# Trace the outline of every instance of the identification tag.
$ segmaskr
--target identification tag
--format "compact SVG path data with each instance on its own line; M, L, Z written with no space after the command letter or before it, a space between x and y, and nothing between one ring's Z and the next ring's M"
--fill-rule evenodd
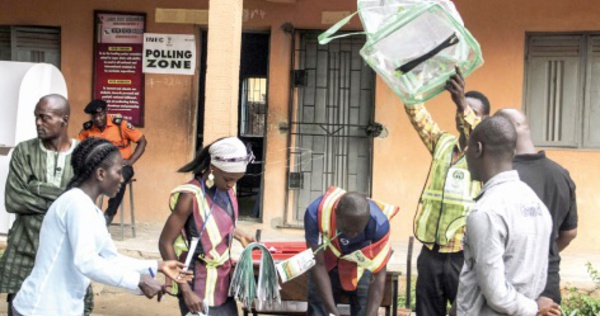
M280 262L276 264L277 271L281 279L282 283L284 283L299 276L303 274L312 268L316 263L312 248L309 248L286 260Z
M446 178L446 182L444 187L444 191L445 195L453 195L459 197L468 197L470 191L469 189L471 182L471 177L469 172L470 171L454 167L449 169Z

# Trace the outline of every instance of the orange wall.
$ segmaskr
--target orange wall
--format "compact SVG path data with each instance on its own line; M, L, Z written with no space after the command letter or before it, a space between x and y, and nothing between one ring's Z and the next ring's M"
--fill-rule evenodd
M197 80L195 76L146 75L145 106L145 128L140 128L149 142L145 153L135 166L137 182L134 189L136 197L136 218L142 221L164 221L169 212L167 203L169 190L188 178L173 172L192 157L194 145ZM44 1L37 1L25 1L3 2L0 6L0 25L26 25L57 26L61 27L61 71L66 79L72 111L69 132L74 136L80 131L82 122L90 119L83 112L83 107L91 100L92 90L93 55L93 10L103 10L137 12L147 12L146 31L156 33L197 33L197 28L191 25L155 24L153 7L166 5L167 1ZM193 7L198 1L179 1L178 7Z
M486 94L492 105L492 112L504 107L521 108L523 98L525 33L529 31L579 31L600 30L600 7L592 1L544 0L512 1L489 0L483 1L456 0L455 3L467 27L481 45L485 63L467 79L467 90L477 90ZM390 128L389 138L376 141L375 156L374 195L383 200L388 200L402 205L403 212L393 223L401 229L393 231L395 239L406 240L412 231L412 220L418 197L429 166L430 158L408 121L395 94L378 79L376 101L377 120ZM548 155L570 171L572 177L576 183L579 213L579 236L566 251L585 251L600 252L600 236L595 232L600 222L597 211L600 200L595 191L600 184L600 151L549 150ZM427 104L435 119L446 130L455 131L453 117L454 107L447 93L443 93ZM404 167L391 169L389 165L398 165Z
M484 92L492 102L492 112L502 107L520 107L522 102L525 31L555 31L600 30L600 7L593 1L574 0L482 1L456 0L456 4L467 26L482 46L485 64L467 79L467 88ZM290 36L279 28L285 22L292 22L296 28L327 29L321 22L321 11L354 11L356 6L353 0L297 0L297 4L280 4L257 0L246 0L243 5L249 14L249 20L243 24L245 30L271 30L269 102L265 183L263 224L242 224L250 228L263 228L266 234L274 231L300 235L300 231L276 229L283 221L287 135L279 131L279 123L287 121L290 50ZM193 156L197 77L173 76L177 84L170 87L156 81L166 76L146 75L146 126L143 130L149 141L147 152L137 165L136 202L139 220L162 221L169 214L166 207L169 190L187 178L172 172ZM147 12L147 32L198 34L197 26L154 23L154 7L208 9L208 0L144 1L72 1L50 2L38 0L23 2L4 2L0 11L0 24L62 26L62 70L68 84L73 111L71 131L75 134L86 117L81 111L91 96L93 9ZM393 221L393 239L404 242L412 232L412 219L418 197L431 159L405 117L399 98L378 79L376 95L376 120L388 127L388 138L375 140L373 195L379 199L401 205L402 212ZM600 251L599 237L594 232L600 221L595 215L599 199L592 191L600 184L599 152L552 150L548 154L570 171L577 185L580 220L580 234L568 251ZM442 128L453 131L454 108L446 92L426 104ZM349 29L357 29L361 26L356 18Z

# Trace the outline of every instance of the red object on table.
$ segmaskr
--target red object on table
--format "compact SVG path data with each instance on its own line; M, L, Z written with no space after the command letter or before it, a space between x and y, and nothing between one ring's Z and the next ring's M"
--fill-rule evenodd
M307 249L307 244L303 241L293 241L289 242L262 242L269 251L275 261L285 260ZM253 260L261 260L261 254L260 250L254 250L252 253Z

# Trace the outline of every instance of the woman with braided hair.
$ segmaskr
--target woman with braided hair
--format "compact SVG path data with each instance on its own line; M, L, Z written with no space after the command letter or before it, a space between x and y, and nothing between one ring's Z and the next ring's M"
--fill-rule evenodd
M112 197L117 193L123 181L121 173L123 161L117 147L106 140L97 138L90 138L85 140L75 148L71 160L74 175L63 194L53 203L43 221L40 233L40 242L33 271L24 282L13 303L14 315L40 316L51 315L83 315L83 298L91 280L102 283L135 291L141 290L149 299L157 295L159 300L164 292L161 284L147 274L153 275L157 270L169 277L184 282L192 278L183 269L184 265L176 261L139 260L119 255L107 229L102 211L93 203L100 194Z
M179 284L179 304L182 315L208 311L208 316L238 315L236 303L228 294L230 282L230 249L233 238L241 242L244 247L256 240L253 236L237 228L238 206L235 190L236 182L243 177L247 166L253 159L253 154L236 136L217 140L200 151L195 159L178 170L183 173L193 172L193 179L187 183L176 188L171 192L170 207L172 212L167 220L159 241L159 249L164 260L184 259L184 255L194 254L189 267L194 271L194 279L188 284ZM187 249L191 242L192 237L199 237L197 249Z

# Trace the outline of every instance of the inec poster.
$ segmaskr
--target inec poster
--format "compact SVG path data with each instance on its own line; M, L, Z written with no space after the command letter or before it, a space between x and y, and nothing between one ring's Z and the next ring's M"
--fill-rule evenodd
M113 114L119 114L134 125L140 127L144 126L144 76L142 72L142 60L143 38L145 27L145 13L124 13L95 11L94 67L93 98L105 100L108 104L108 113Z

